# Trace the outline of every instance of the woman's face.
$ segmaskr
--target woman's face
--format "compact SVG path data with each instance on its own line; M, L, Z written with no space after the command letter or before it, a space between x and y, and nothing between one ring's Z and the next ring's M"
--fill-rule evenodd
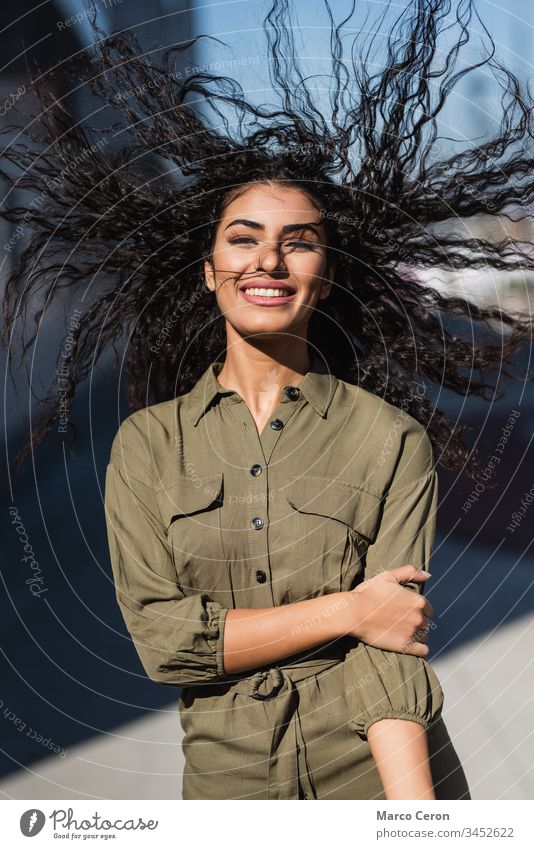
M216 293L218 306L227 321L242 335L284 333L305 336L307 326L318 300L326 298L331 288L334 268L329 269L327 277L326 228L318 210L305 193L296 188L270 184L253 185L226 206L217 228L212 260L213 266L207 261L204 266L207 286Z

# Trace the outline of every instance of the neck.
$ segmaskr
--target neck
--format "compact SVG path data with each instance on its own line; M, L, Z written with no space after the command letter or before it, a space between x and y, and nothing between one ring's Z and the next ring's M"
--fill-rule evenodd
M288 335L282 337L282 341L268 343L261 339L261 347L257 339L251 340L238 337L234 340L228 339L225 361L217 379L223 387L237 392L245 401L251 410L261 411L278 402L283 387L287 385L297 385L312 365L308 352L307 339Z

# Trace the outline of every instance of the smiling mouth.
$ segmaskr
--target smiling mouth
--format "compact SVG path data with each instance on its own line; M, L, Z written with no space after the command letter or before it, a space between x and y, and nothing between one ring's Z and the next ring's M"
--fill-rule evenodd
M251 287L243 286L240 291L244 294L251 296L258 297L276 298L287 297L295 294L291 289L287 289L264 287Z

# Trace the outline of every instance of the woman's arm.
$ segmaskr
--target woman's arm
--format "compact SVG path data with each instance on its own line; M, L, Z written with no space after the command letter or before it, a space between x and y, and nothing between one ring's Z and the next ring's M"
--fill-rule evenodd
M226 609L203 591L186 597L177 583L171 550L161 518L153 484L153 472L147 461L144 410L124 420L114 440L106 475L105 502L110 556L118 604L145 671L152 680L173 686L186 686L217 681L232 673L261 666L348 634L393 651L402 651L421 622L421 600L418 594L401 586L399 582L424 582L425 576L412 566L404 566L384 573L350 591L267 609ZM427 653L426 646L415 644L406 651L421 656Z
M349 724L362 738L368 741L387 799L435 799L428 754L427 728L442 711L443 692L431 665L424 659L382 651L380 647L359 643L348 653L345 665L345 691L349 701L351 717ZM399 439L402 451L396 465L396 474L389 488L377 537L369 547L366 556L366 577L380 576L384 570L404 562L409 562L428 572L434 538L438 500L438 479L433 466L432 447L429 439L422 428L407 420L406 432ZM416 595L424 589L424 584L412 585Z
M427 733L425 728L415 721L399 719L384 719L373 723L367 730L368 742L383 786L386 800L410 800L421 799L432 800L436 799L429 762Z
M428 654L428 646L413 641L412 635L423 624L420 617L431 616L432 608L425 599L399 586L398 580L423 581L429 577L428 573L422 573L410 565L389 570L361 584L353 591L337 593L274 608L229 610L226 618L223 655L225 672L231 674L264 665L323 643L350 632L383 647L420 655ZM368 727L367 738L387 799L435 799L429 762L426 729L416 721L395 718L375 721Z
M347 635L351 635L382 648L422 656L428 654L428 647L422 643L413 641L413 633L426 623L426 617L432 614L431 604L421 596L401 586L400 581L425 582L429 575L409 565L389 570L358 586L355 590L335 593L272 608L230 609L227 614L224 628L223 659L225 673L231 674L259 667L299 653L331 640Z

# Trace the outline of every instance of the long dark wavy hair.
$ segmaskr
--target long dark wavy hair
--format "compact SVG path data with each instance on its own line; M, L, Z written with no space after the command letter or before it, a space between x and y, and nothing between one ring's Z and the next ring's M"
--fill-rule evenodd
M5 127L11 142L2 148L1 177L9 189L30 190L38 200L25 206L4 206L2 217L16 226L10 244L21 243L7 282L4 303L4 341L9 350L13 332L20 326L23 359L36 340L42 315L64 288L73 297L90 290L94 295L69 329L73 344L62 398L70 408L78 387L107 348L123 350L128 405L132 411L188 391L206 367L225 351L225 322L204 283L203 260L211 254L216 226L227 203L248 184L269 181L300 188L314 201L327 226L329 259L336 258L336 273L330 297L319 303L310 322L308 339L335 375L380 396L418 419L425 427L443 466L477 476L482 460L465 443L465 427L454 426L430 400L409 390L414 379L435 384L462 395L495 399L502 379L520 379L511 357L532 337L533 319L444 294L420 279L419 269L534 269L532 245L508 235L499 241L466 235L461 220L482 214L517 220L528 217L534 190L532 97L516 76L495 57L494 43L469 0L413 0L390 27L383 69L372 74L371 54L379 28L365 42L361 33L353 39L350 62L344 61L342 30L355 8L337 25L326 0L331 36L331 75L326 107L316 104L297 59L289 2L273 0L264 20L270 79L278 103L272 106L250 103L236 80L198 67L181 72L187 51L205 36L200 35L183 44L144 52L132 31L104 33L91 16L96 45L43 74L32 86L39 108L24 125ZM464 76L483 65L502 89L498 130L492 139L453 154L438 135L437 119L451 91ZM55 379L16 466L47 434L60 415ZM489 49L476 64L457 66L475 23L486 35ZM98 120L77 122L69 105L73 90L90 92ZM458 36L446 50L438 46L445 30Z

